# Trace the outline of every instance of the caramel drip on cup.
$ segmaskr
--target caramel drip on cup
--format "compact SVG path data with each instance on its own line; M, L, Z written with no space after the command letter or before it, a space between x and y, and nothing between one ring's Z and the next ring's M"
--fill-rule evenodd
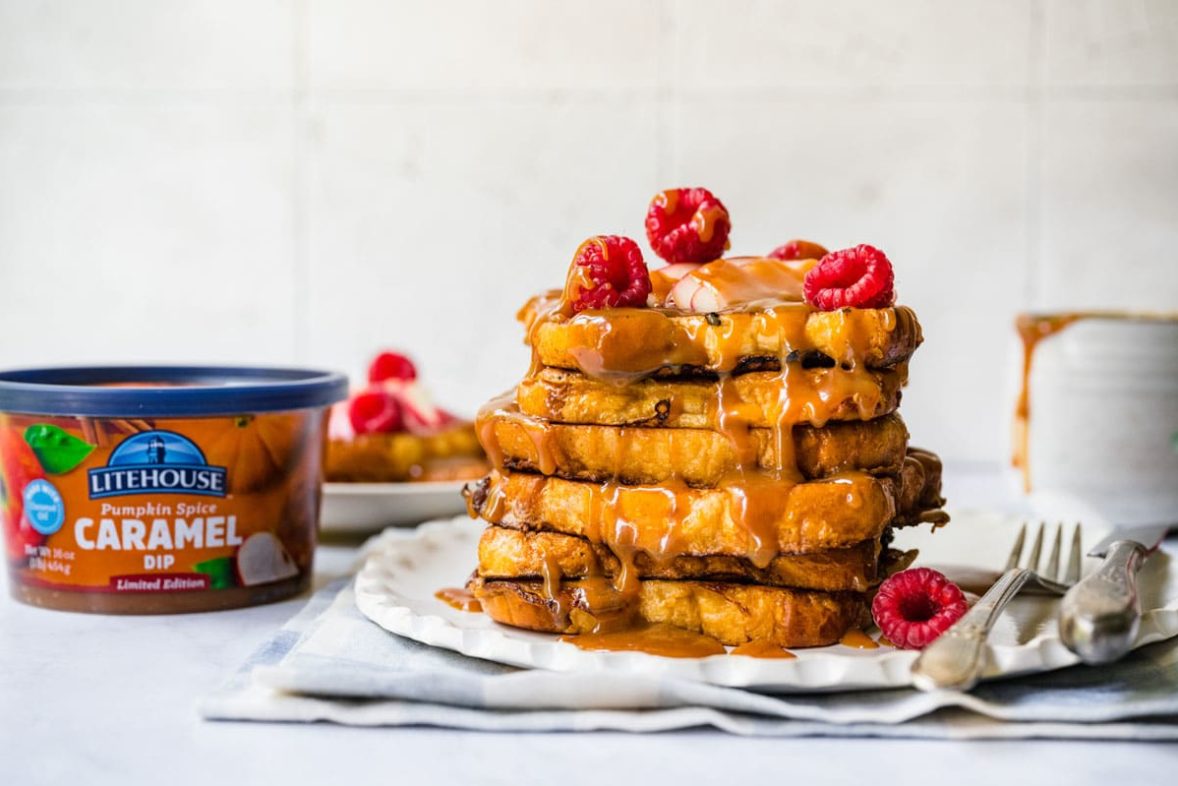
M1042 341L1058 333L1086 315L1073 313L1038 316L1027 314L1019 315L1016 320L1016 328L1022 344L1023 354L1021 381L1016 404L1014 422L1012 466L1022 471L1024 492L1030 492L1032 487L1029 459L1029 428L1031 409L1029 384L1035 350Z

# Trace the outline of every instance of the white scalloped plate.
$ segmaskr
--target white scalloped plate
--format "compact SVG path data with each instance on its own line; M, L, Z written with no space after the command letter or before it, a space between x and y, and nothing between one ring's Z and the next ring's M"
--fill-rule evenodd
M726 655L684 660L632 652L585 651L552 636L498 625L484 615L456 610L433 597L438 588L462 586L474 567L481 522L460 518L427 523L412 533L388 531L378 538L356 580L356 602L362 613L390 632L430 645L509 665L586 673L610 672L675 678L775 692L809 692L910 686L909 668L917 653L886 647L865 651L840 645L795 651L796 659L763 659ZM1048 671L1078 662L1059 640L1055 619L1056 600L1033 596L1017 598L992 632L989 678ZM944 566L971 565L977 568L1003 565L1018 522L994 514L956 511L951 525L937 532L903 530L896 545L921 548L919 564L942 568L954 578L970 571ZM1172 557L1177 545L1172 540L1164 551L1150 559L1141 573L1140 590L1145 612L1136 646L1178 635L1178 581ZM1095 542L1100 533L1085 531L1085 546Z
M465 502L460 493L466 481L429 481L425 482L376 483L344 482L325 483L320 518L321 531L329 533L374 534L389 526L408 527L433 519L457 515L465 510Z

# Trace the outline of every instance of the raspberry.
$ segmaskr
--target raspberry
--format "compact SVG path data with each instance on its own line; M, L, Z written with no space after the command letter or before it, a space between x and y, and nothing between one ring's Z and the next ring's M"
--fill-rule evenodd
M664 191L654 197L649 206L645 224L649 241L656 254L671 264L690 262L704 263L719 258L727 247L731 224L727 209L711 192L703 188L681 188Z
M417 372L415 366L409 358L396 352L387 351L381 353L374 359L369 368L368 375L369 382L376 383L391 379L411 381L417 378Z
M967 607L966 599L960 589L939 572L928 568L915 568L900 572L890 577L881 584L872 604L872 614L883 635L897 647L907 649L922 649L937 638L965 614Z
M383 390L375 389L360 393L350 402L348 413L349 419L356 434L392 433L402 430L404 426L401 406L395 398Z
M782 260L813 259L820 259L828 253L827 249L819 244L800 239L794 239L778 247L769 253L768 257Z
M633 240L621 236L609 235L593 237L581 244L573 259L566 285L566 297L574 312L590 309L644 306L652 287L648 270L639 247Z
M849 307L868 308L885 308L894 302L894 272L891 264L883 252L869 245L861 245L826 254L805 276L804 285L805 301L824 311L831 311Z

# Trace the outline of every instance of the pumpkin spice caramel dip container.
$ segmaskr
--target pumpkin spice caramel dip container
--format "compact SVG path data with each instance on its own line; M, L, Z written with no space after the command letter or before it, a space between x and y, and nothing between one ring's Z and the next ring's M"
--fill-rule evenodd
M296 594L309 586L320 500L327 408L347 394L343 375L318 371L251 368L162 367L47 368L0 373L0 514L11 594L21 602L54 609L111 614L143 614L206 611L268 603Z

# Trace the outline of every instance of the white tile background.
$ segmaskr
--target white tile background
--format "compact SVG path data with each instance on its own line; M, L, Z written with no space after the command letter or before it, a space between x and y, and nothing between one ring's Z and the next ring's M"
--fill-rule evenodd
M319 364L358 373L372 350L385 345L409 348L442 401L467 411L520 376L527 361L512 314L529 292L560 283L570 255L583 237L609 231L640 237L644 205L658 187L706 184L724 199L735 217L734 252L760 252L799 234L835 247L869 241L887 250L898 268L900 298L918 308L928 339L915 362L904 411L916 439L955 459L1000 460L1007 453L1012 315L1023 308L1113 307L1178 310L1178 2L1172 0L740 1L671 0L386 2L375 0L56 0L0 0L0 365L140 360Z

